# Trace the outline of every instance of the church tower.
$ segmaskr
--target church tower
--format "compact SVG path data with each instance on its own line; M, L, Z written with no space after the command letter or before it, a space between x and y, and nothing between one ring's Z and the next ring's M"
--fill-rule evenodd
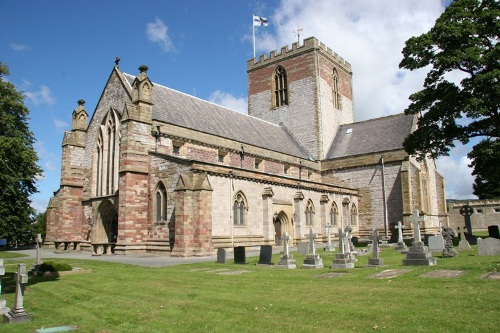
M354 116L352 90L352 74L351 65L315 38L311 37L304 40L302 45L294 43L291 50L286 46L282 48L279 54L275 51L270 52L270 59L265 53L258 61L255 57L247 62L249 106L248 111L249 115L277 124L282 124L301 145L308 150L312 158L319 160L324 159L339 126L353 122Z

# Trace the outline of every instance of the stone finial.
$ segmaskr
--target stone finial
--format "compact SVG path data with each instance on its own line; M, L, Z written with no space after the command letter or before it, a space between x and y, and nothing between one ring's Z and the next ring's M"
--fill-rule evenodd
M85 102L85 100L81 99L80 98L77 102L79 106L84 106Z
M148 68L149 70L148 66L147 66L143 64L144 65L142 65L137 69L141 72L139 73L147 72Z
M115 57L114 63L115 61L115 65L117 68L121 59L119 57Z

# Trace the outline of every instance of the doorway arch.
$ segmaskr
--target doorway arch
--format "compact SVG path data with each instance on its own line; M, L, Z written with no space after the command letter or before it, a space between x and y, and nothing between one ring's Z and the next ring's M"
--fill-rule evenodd
M291 222L287 215L284 211L280 211L279 213L275 213L275 217L273 221L275 232L275 245L279 246L282 245L282 235L287 231L290 239L289 244L290 246L293 242L294 234L293 222Z
M118 214L116 209L114 205L108 200L101 202L98 208L97 217L96 221L92 235L92 244L114 244L117 242L118 232Z

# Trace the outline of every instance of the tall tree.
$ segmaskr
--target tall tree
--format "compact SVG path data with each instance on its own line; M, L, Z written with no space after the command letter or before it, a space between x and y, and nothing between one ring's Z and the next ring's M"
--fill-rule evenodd
M420 158L430 155L431 157L446 156L457 141L466 144L473 138L480 138L480 143L474 146L468 156L472 160L473 174L477 177L473 193L479 196L496 197L500 192L499 177L492 177L491 170L484 166L494 159L498 160L498 146L500 142L500 117L499 113L500 93L500 2L496 0L455 0L446 9L429 32L407 40L402 53L404 57L398 67L412 70L432 66L424 82L424 89L409 96L412 104L405 110L405 114L418 114L418 129L405 139L404 146L407 152ZM458 83L450 79L457 72L461 73L462 80Z
M35 216L35 211L30 205L30 195L37 192L35 184L36 178L42 175L42 169L37 165L38 157L33 147L35 139L33 133L29 130L28 121L29 110L24 104L24 96L17 90L13 84L3 79L9 75L9 68L4 64L0 63L0 185L0 238L7 239L8 245L28 242L33 237L33 224Z

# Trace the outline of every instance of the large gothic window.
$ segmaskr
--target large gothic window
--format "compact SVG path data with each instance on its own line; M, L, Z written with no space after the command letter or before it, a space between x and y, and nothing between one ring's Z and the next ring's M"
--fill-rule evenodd
M273 86L274 92L273 101L275 107L280 107L288 104L287 76L286 71L283 66L278 66L275 70L274 75Z
M233 202L233 224L236 226L241 226L246 225L247 221L246 222L247 216L248 207L245 196L240 192L238 192L235 197L234 201Z
M333 226L337 226L338 220L338 210L337 206L334 201L333 203L330 212L330 225Z
M332 84L332 96L334 109L335 108L340 110L341 108L341 97L339 89L339 78L338 73L336 68L333 69Z
M95 196L113 195L118 189L119 148L120 142L120 136L119 127L120 121L118 113L112 109L111 109L103 121L99 128L94 157L94 174Z
M155 195L156 218L156 223L164 222L166 221L167 209L167 193L163 183L160 182L157 187L157 189Z
M311 200L309 200L307 204L305 212L306 216L306 225L308 226L312 226L313 224L314 210L314 206Z

